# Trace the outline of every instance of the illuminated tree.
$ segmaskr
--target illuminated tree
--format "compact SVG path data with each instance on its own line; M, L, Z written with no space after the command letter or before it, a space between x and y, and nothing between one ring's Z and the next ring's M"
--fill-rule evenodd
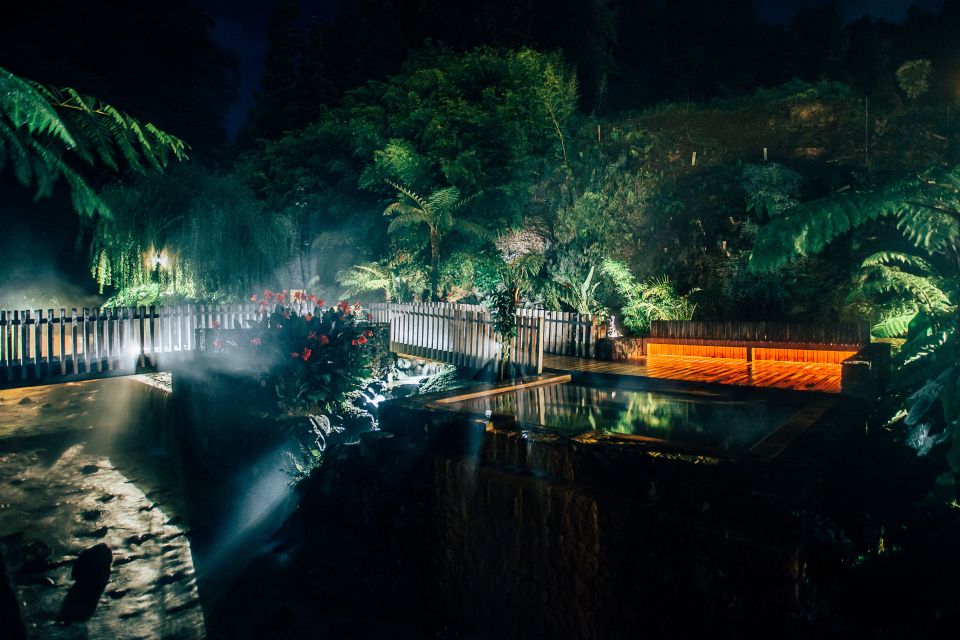
M431 258L431 296L434 301L439 300L439 268L442 239L454 230L470 235L483 238L489 235L486 229L457 215L463 207L475 197L461 198L459 190L454 186L435 190L426 198L399 184L389 182L397 191L397 200L389 205L384 212L384 216L393 216L387 231L392 234L405 227L422 225L428 227Z

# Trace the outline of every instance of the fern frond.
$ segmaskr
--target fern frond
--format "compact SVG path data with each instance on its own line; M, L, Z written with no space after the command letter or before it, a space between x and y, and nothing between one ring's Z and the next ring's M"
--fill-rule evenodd
M872 336L879 339L904 337L907 334L909 326L917 314L917 309L911 311L902 311L898 313L891 313L872 326L871 331Z
M415 192L399 184L388 180L384 180L389 184L396 189L399 193L408 198L425 210L429 210L429 203L423 198Z
M414 211L410 211L398 214L392 219L388 228L388 233L394 233L402 228L427 223L424 217L420 212Z
M864 259L861 265L863 268L881 265L888 266L896 266L903 267L928 274L935 274L936 270L930 262L918 256L898 251L882 251L873 254Z
M76 141L63 123L47 96L46 90L43 86L18 77L0 66L0 118L8 119L13 129L24 128L31 134L47 134L69 148L76 146Z
M456 224L456 231L484 240L493 240L495 235L487 229L479 224L462 219L457 219Z
M935 279L908 273L896 267L891 267L880 264L866 269L864 275L866 281L860 286L860 292L865 295L876 295L899 294L908 296L914 299L922 309L932 312L949 310L953 305L948 295L938 285Z

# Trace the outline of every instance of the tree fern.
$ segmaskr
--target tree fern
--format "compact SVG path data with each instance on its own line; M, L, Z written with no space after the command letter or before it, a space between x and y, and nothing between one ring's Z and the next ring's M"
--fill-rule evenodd
M115 171L121 169L121 163L137 172L162 171L172 159L186 159L187 146L182 140L162 131L150 123L145 124L96 98L82 95L72 88L54 88L21 78L0 67L0 172L10 165L16 179L25 186L35 186L37 197L49 197L57 180L62 177L69 188L74 209L82 215L109 214L108 207L72 165L69 158L75 157L87 164L101 164Z
M374 262L369 262L356 265L347 269L341 270L337 275L337 281L343 289L342 297L351 297L361 293L383 290L386 302L390 302L394 294L393 278L388 265Z
M458 189L452 186L434 190L427 198L400 184L386 180L397 192L397 200L385 207L384 216L394 216L388 228L388 233L395 233L402 228L422 224L428 228L431 256L431 295L434 300L439 300L439 264L442 239L453 230L478 237L489 239L490 235L483 227L455 215L480 194L463 199Z
M873 330L873 336L906 338L897 355L897 375L891 388L902 391L900 416L908 416L907 425L925 430L916 445L922 454L934 442L952 439L953 447L948 456L955 474L960 475L960 384L960 322L957 315L960 298L960 167L951 171L935 170L888 186L872 193L843 194L796 207L766 225L757 236L750 267L760 270L783 267L796 257L820 253L826 245L879 218L891 218L902 235L921 255L889 249L872 254L862 262L856 296L874 300L884 311ZM953 435L927 436L935 422L939 429L953 429Z

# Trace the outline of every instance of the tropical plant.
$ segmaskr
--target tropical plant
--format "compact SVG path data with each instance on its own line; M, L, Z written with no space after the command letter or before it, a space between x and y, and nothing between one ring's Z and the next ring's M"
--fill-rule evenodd
M599 300L597 296L597 291L600 285L600 279L594 280L595 267L591 265L586 275L582 280L576 275L564 273L555 276L555 281L559 286L557 293L558 300L578 313L592 315L600 321L605 321L607 314L607 310Z
M625 263L607 257L602 263L601 270L612 282L615 288L625 301L622 310L624 326L633 333L643 335L649 333L651 320L687 320L691 319L696 307L685 295L680 295L668 278L652 278L639 282Z
M454 231L482 238L489 237L489 233L482 226L457 216L461 209L476 197L462 198L457 187L448 187L435 190L429 196L424 197L397 183L386 181L397 190L397 200L389 205L384 211L384 216L393 216L387 231L392 234L405 227L424 225L428 228L431 259L430 282L431 297L435 301L439 300L439 267L442 241L445 236Z
M395 290L393 275L390 270L389 265L382 262L366 262L344 269L337 274L337 281L343 289L342 294L347 297L373 291L383 291L385 300L388 304L393 299Z
M259 330L245 336L244 351L252 351L259 357L258 362L265 380L274 385L280 406L288 412L329 412L340 409L357 398L366 384L376 377L379 360L385 355L384 346L371 326L362 322L364 316L359 304L352 306L344 301L328 308L315 295L298 292L291 297L285 292L265 290L262 296L253 296L252 300L259 302L260 313L254 328ZM214 351L226 350L229 345L215 335L212 345Z
M149 123L143 123L97 98L85 96L70 88L55 88L22 78L0 67L0 173L9 162L16 180L25 186L35 185L37 197L49 197L58 178L63 178L69 188L73 207L80 215L109 214L109 208L72 163L70 158L76 158L89 165L101 164L114 171L119 171L122 165L137 172L162 171L172 159L182 160L186 158L187 144Z
M875 223L892 222L903 238L868 256L862 263L856 294L878 301L882 311L880 321L872 328L876 337L901 337L906 340L896 356L897 374L891 387L905 412L898 415L911 430L910 441L922 451L928 448L930 438L946 439L952 429L953 445L948 457L955 473L960 472L960 338L958 334L958 302L960 298L960 169L933 170L871 192L838 195L796 207L764 227L758 237L750 265L755 269L779 268L788 264L796 257L821 253L828 244Z

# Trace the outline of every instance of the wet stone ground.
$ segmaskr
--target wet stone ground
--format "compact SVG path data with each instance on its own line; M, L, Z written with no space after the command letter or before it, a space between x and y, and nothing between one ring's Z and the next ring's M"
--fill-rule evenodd
M132 436L142 418L143 381L125 378L0 391L0 550L29 638L203 638L205 627L190 546L182 520L176 478L170 476L170 453L153 439L143 441ZM103 579L75 578L76 559L82 551L103 544L110 552L94 564L93 573L103 572ZM162 381L154 381L148 393L162 393Z

